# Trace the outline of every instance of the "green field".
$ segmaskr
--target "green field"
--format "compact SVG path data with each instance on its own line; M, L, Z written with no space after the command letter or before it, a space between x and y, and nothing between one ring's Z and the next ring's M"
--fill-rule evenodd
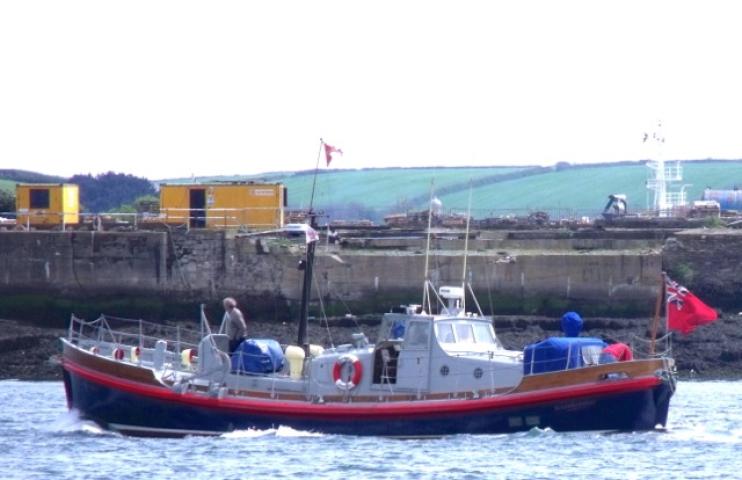
M472 188L472 215L479 218L509 214L522 214L535 210L544 210L553 215L577 215L595 216L601 213L610 193L627 194L630 211L643 210L651 207L654 195L645 186L651 170L642 163L578 166L562 169L520 169L521 178L509 178L519 169L507 168L458 169L452 168L409 170L382 169L378 170L342 172L318 176L314 203L318 208L351 203L361 204L376 213L375 219L379 220L388 212L426 208L432 178L445 210L463 212L467 210L469 194L469 181L473 179L482 185ZM682 163L685 189L689 201L700 199L704 188L729 189L742 184L742 161L699 161ZM306 208L311 188L311 175L275 179L288 185L290 206L294 208Z
M314 202L318 207L353 202L363 204L373 209L385 209L393 206L411 203L413 207L426 202L429 197L432 183L435 189L459 185L466 189L470 179L506 174L524 169L508 167L490 167L486 168L373 169L322 174L317 176ZM289 202L292 207L301 208L308 206L311 194L313 175L300 175L275 180L282 181L289 189Z
M4 179L0 179L0 190L6 191L15 194L15 188L16 182L14 181Z
M521 209L554 211L561 210L574 210L581 215L593 216L601 212L607 201L608 194L622 193L628 196L629 211L650 208L654 195L645 186L650 170L643 164L629 165L604 165L593 167L577 167L510 180L475 189L472 193L473 203L472 213L476 218L504 214L509 209ZM729 189L742 184L742 161L717 161L713 162L683 162L682 166L688 201L701 199L704 188ZM465 211L468 200L468 193L463 191L443 197L444 206Z
M25 170L13 169L0 169L0 191L8 192L14 195L16 183L61 183L65 181L64 177L53 176Z

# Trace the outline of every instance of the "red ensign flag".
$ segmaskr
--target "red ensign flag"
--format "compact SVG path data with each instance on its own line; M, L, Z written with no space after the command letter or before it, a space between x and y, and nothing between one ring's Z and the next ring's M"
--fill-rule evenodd
M690 333L698 326L710 323L716 320L718 316L716 311L704 303L684 287L673 281L666 275L666 301L668 328L686 334Z

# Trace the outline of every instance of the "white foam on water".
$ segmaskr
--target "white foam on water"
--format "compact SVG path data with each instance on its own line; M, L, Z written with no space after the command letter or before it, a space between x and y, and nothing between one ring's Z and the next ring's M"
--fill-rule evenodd
M78 411L74 409L61 414L45 427L44 430L55 433L73 433L80 432L92 435L118 435L114 432L108 431L102 428L93 422L81 419Z
M222 438L235 439L254 438L258 438L268 436L275 436L276 429L264 429L266 430L252 429L253 428L245 430L236 430L231 432L225 433L221 435Z
M80 430L83 420L80 419L79 411L75 410L69 410L59 415L50 423L47 426L49 431L67 432L71 432Z
M279 426L276 432L276 437L320 437L324 435L322 433L306 431L296 430L290 427L284 426Z
M320 433L298 430L285 426L279 426L277 429L273 428L262 430L256 429L238 430L221 435L222 438L238 439L251 438L257 438L269 436L290 438L311 437L319 437L324 435Z
M676 430L669 430L669 435L661 437L661 440L667 441L700 442L716 443L721 444L737 444L742 443L742 429L734 429L726 432L709 430L705 425L699 424L690 429Z
M538 427L534 427L526 432L520 432L522 436L531 437L537 437L545 435L552 435L557 433L549 427L543 428L543 429Z

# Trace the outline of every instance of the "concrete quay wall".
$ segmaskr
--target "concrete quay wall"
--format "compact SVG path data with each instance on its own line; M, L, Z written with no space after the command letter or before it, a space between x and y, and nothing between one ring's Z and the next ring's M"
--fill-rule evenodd
M227 294L237 296L265 315L282 318L286 305L293 305L300 299L301 273L296 267L304 246L281 238L273 240L231 236L224 232L195 230L187 231L87 232L0 232L0 295L33 294L84 299L113 294L120 298L155 296L166 302L214 303ZM717 296L730 305L739 291L742 266L742 236L735 232L704 234L689 230L671 235L636 235L601 233L596 238L574 235L521 232L469 241L468 276L486 313L491 302L496 312L551 313L576 305L602 315L649 314L658 291L660 274L663 269L685 277L679 279L706 295L710 304ZM328 310L343 314L348 305L354 313L378 313L397 303L420 302L425 261L423 239L378 240L364 239L363 246L351 241L342 247L323 244L317 248L316 285ZM429 260L430 277L436 285L459 284L462 276L463 239L442 234L432 242L434 249Z
M665 271L711 305L739 312L742 308L742 230L730 229L701 229L680 231L666 241L663 248L663 266Z

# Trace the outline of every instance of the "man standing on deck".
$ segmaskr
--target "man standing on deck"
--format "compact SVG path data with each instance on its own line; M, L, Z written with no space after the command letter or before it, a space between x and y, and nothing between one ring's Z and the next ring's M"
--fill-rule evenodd
M246 324L242 313L237 307L237 303L235 299L231 297L227 297L223 301L225 311L226 333L229 339L229 352L230 354L236 350L236 349L246 336Z

